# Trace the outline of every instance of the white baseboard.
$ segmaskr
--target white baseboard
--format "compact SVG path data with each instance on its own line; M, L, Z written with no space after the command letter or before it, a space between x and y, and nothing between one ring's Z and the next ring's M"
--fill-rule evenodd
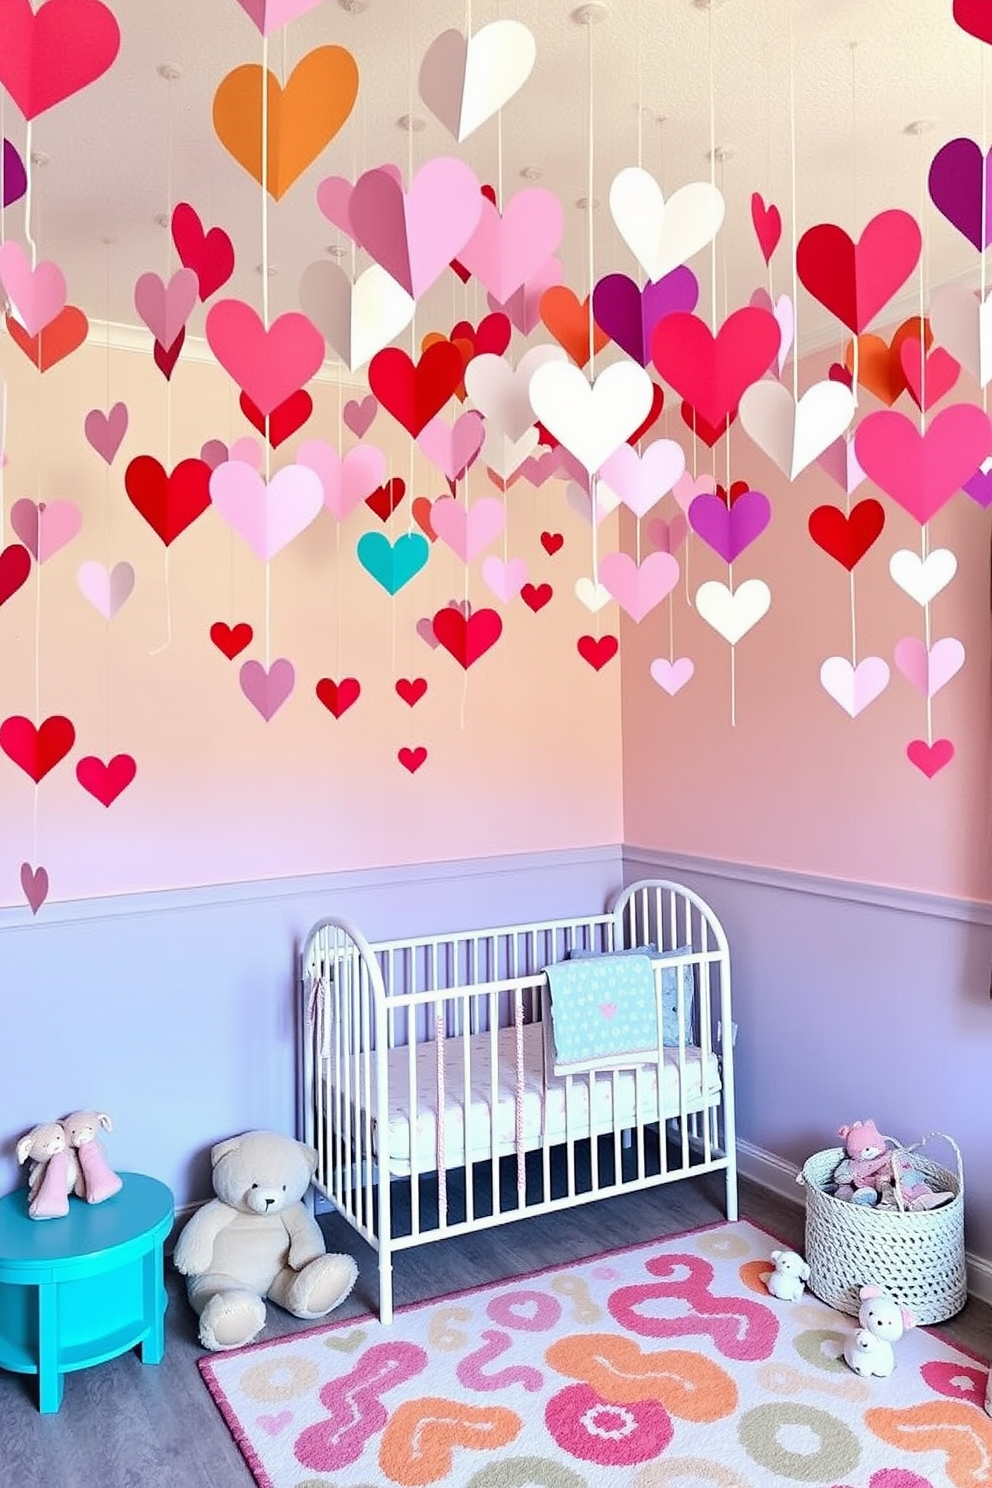
M739 1174L799 1207L804 1204L803 1187L797 1181L798 1170L795 1165L750 1143L738 1140L737 1146ZM966 1251L966 1262L969 1294L992 1305L992 1260Z

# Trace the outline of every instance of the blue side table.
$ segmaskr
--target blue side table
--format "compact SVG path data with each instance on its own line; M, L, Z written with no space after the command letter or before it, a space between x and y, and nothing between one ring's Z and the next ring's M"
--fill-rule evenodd
M163 1183L143 1175L122 1172L123 1187L116 1195L94 1206L72 1196L68 1216L36 1222L27 1215L28 1191L23 1187L0 1199L0 1367L14 1372L38 1374L39 1412L56 1413L61 1405L64 1374L108 1360L140 1344L142 1363L157 1364L164 1354L164 1316L167 1304L162 1249L173 1219L173 1195Z

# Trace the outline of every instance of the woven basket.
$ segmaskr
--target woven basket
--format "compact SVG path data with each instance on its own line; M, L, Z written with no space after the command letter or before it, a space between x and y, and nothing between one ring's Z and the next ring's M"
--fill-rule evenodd
M961 1152L952 1138L932 1132L915 1144L899 1150L912 1153L914 1166L938 1187L953 1192L955 1198L940 1208L916 1212L868 1207L839 1199L823 1189L845 1154L844 1148L830 1148L810 1156L796 1180L806 1185L806 1223L805 1256L810 1269L809 1287L817 1297L838 1310L856 1316L860 1308L859 1290L862 1285L880 1285L911 1310L918 1324L942 1322L960 1311L967 1299L964 1235L964 1182ZM920 1154L920 1147L939 1135L955 1151L956 1173ZM897 1200L902 1201L897 1179Z

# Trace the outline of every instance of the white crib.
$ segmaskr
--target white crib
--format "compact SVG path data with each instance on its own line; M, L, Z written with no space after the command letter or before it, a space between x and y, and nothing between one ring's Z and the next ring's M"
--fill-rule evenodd
M690 889L666 880L649 880L621 891L605 914L370 944L356 928L337 918L322 919L308 934L301 956L300 1135L319 1152L314 1186L379 1254L379 1319L392 1321L392 1253L446 1237L708 1172L725 1173L727 1218L737 1219L731 978L727 937L710 907ZM544 968L578 951L606 952L648 944L683 953L666 962L679 976L678 1043L661 1046L645 1063L555 1076L547 1037L548 993ZM692 967L693 1008L686 1008L682 967Z

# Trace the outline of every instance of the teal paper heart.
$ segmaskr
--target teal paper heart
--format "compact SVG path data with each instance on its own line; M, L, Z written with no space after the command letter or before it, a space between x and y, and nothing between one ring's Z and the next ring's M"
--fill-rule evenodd
M417 533L403 534L392 544L383 533L371 532L360 537L357 546L357 556L362 566L390 595L394 595L426 565L429 555L429 544L425 537Z

